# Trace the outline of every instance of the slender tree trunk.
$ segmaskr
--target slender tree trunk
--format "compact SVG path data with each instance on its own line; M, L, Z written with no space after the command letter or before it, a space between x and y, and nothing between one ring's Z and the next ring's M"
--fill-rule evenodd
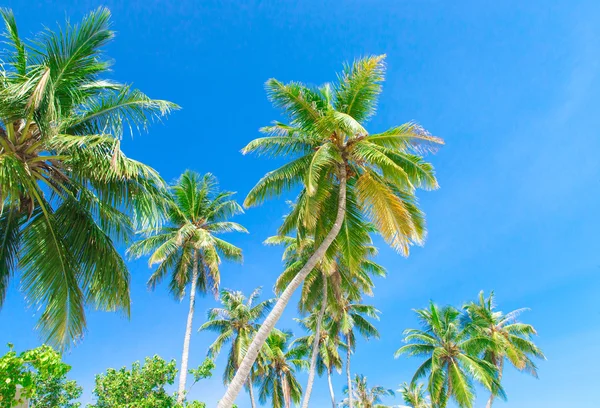
M249 393L251 401L251 406L252 408L256 408L256 404L254 396L253 387L253 385L251 379L249 378L247 382L248 388Z
M348 396L348 407L353 408L353 396L352 387L351 370L350 366L351 354L351 338L349 332L346 336L347 344L347 355L346 372L347 376Z
M281 378L283 395L284 397L284 402L285 408L290 408L291 406L291 397L290 392L285 374L283 374Z
M310 398L315 377L317 359L318 357L320 345L320 338L322 322L327 306L327 278L325 273L323 273L323 279L322 302L317 321L316 329L314 335L314 339L312 347L312 354L305 395L302 404L302 408L308 408Z
M194 250L194 255L192 276L190 292L190 303L184 340L179 381L177 403L182 404L185 397L185 390L188 371L189 346L191 337L193 318L195 305L196 287L198 276L198 255L196 250Z
M328 367L327 372L328 381L330 396L331 396L332 408L338 408L336 407L335 396L332 382L331 373L331 369L329 368Z
M493 360L494 364L498 367L498 382L500 383L502 376L503 371L504 359L501 357L500 361L498 362L497 363L495 357ZM495 398L495 394L496 393L492 392L489 398L487 403L486 408L492 408L492 405Z
M317 249L279 297L275 305L254 337L252 342L240 366L222 398L218 404L218 408L231 408L250 373L252 367L260 351L268 336L277 323L290 300L293 294L321 259L341 229L345 214L346 204L346 169L344 163L340 167L339 180L340 180L337 215L332 228Z

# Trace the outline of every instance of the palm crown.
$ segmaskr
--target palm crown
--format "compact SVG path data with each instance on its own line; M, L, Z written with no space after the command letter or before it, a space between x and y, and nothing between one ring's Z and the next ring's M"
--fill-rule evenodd
M275 301L271 299L256 303L260 293L260 287L251 293L247 298L240 291L223 290L220 297L223 307L210 309L208 313L208 321L200 327L201 332L206 330L218 333L218 337L209 348L209 357L214 358L218 355L225 344L231 342L231 348L228 355L226 368L223 375L224 384L229 382L233 377L251 341L252 337L260 325L260 321Z
M389 406L381 404L383 398L387 396L394 396L394 392L390 389L387 389L381 386L369 387L365 376L357 374L352 382L352 389L353 399L357 408L385 408ZM345 399L342 403L342 407L350 407L349 400ZM347 395L349 393L348 388L345 388L344 391Z
M153 224L158 220L164 188L163 181L154 170L125 156L119 146L124 127L146 128L149 122L165 115L177 106L169 102L151 99L130 86L103 79L111 64L103 58L102 49L115 35L110 29L110 12L102 7L86 16L79 25L69 25L57 32L46 30L30 43L21 39L13 13L5 8L0 11L6 28L5 35L9 48L2 55L3 64L0 68L0 232L0 307L4 299L9 280L17 268L22 272L22 286L31 301L44 306L39 325L51 341L63 345L82 334L86 326L84 310L86 304L107 310L122 309L129 313L129 274L113 242L127 240L136 226Z
M148 281L148 285L153 288L170 272L170 289L173 295L179 299L184 295L186 286L191 282L193 267L196 259L200 268L196 283L198 290L202 292L211 291L217 295L219 289L220 277L219 265L222 257L234 261L242 261L241 249L218 237L218 234L235 231L248 232L245 228L238 223L227 221L231 217L244 211L231 197L236 193L226 191L220 192L215 177L210 173L203 176L191 171L186 171L180 178L172 190L172 198L167 211L167 222L159 228L150 230L151 236L134 243L127 252L134 258L150 253L149 265L159 264L157 268Z
M500 395L504 395L497 376L497 371L495 366L477 356L478 351L490 345L490 340L485 336L474 334L460 324L460 312L455 308L448 306L441 308L431 302L429 308L416 310L424 330L414 329L405 330L405 340L408 344L400 348L395 355L407 354L411 356L423 356L427 359L417 370L411 382L416 383L420 377L428 376L428 389L434 407L444 408L452 397L460 407L472 407L474 396L473 378L490 390L495 390Z
M266 85L270 99L288 115L291 124L276 123L261 130L268 136L253 141L243 149L244 154L253 152L275 156L295 157L291 162L263 177L247 196L244 204L251 207L300 183L305 187L298 198L293 219L301 219L301 227L315 232L315 238L319 243L330 229L337 206L337 198L341 178L348 186L346 210L358 219L364 215L375 224L379 232L395 249L407 253L410 242L422 243L425 229L423 215L417 208L413 193L416 188L435 189L437 185L432 166L412 151L422 152L422 148L441 144L442 140L430 135L414 122L392 128L382 133L370 134L362 124L374 115L384 75L384 56L362 58L346 68L336 85L327 84L319 88L311 88L299 83L284 84L274 79L269 80ZM354 221L349 216L346 224Z
M507 360L516 368L537 377L537 367L531 357L545 358L543 353L531 339L537 333L532 325L522 323L517 320L518 316L527 309L518 309L506 314L496 310L493 291L486 300L483 290L479 295L478 302L471 302L464 306L466 313L464 324L477 335L487 337L491 343L482 351L484 359L498 368L500 378L502 374L505 360ZM488 401L488 408L491 407L496 391L494 389Z
M426 394L423 384L419 383L419 384L413 382L411 383L404 383L400 385L399 391L404 401L409 408L431 408L431 403L429 398Z
M308 369L308 363L303 358L303 350L297 346L291 345L292 332L274 330L270 334L261 352L261 360L259 366L258 374L261 379L259 395L259 400L263 405L270 397L273 408L291 408L292 402L296 404L299 403L302 396L302 388L296 377L297 369Z

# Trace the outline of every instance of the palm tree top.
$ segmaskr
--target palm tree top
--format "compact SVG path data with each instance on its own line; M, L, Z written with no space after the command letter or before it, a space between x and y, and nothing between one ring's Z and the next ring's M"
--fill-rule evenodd
M431 302L428 308L415 310L422 325L422 329L406 329L404 340L407 344L396 351L395 357L405 354L412 356L424 357L426 359L417 370L410 383L416 384L419 378L428 377L428 390L433 401L441 407L445 406L450 398L454 399L460 407L472 408L475 392L473 379L483 385L489 390L494 390L499 396L504 397L504 392L498 379L498 373L495 365L479 357L480 352L493 343L486 336L474 334L467 328L461 325L460 311L452 306L441 307Z
M274 78L266 82L267 94L274 105L282 110L289 120L289 124L277 122L260 130L266 135L251 142L241 151L245 154L252 152L262 155L289 157L292 161L264 176L250 192L244 202L245 206L252 206L301 184L305 187L299 198L297 211L302 211L302 223L307 229L320 228L324 231L315 234L318 243L328 230L325 213L336 214L331 210L342 166L349 185L348 210L364 214L394 248L406 254L411 243L422 243L425 232L424 220L412 195L416 188L435 189L438 185L432 166L418 155L444 143L442 139L432 136L416 123L409 122L380 133L369 133L363 124L374 115L385 74L384 55L362 58L345 67L335 83L315 88L296 82L284 84Z
M159 265L147 283L153 289L171 271L170 290L175 297L181 299L190 278L190 271L193 265L194 252L200 257L201 271L197 288L202 292L210 290L217 295L219 290L220 278L219 266L222 258L233 261L242 262L242 250L217 236L229 232L248 232L243 226L228 219L243 212L243 208L231 197L236 193L227 191L219 191L217 180L211 173L202 175L187 169L180 177L171 189L171 197L167 205L166 222L158 228L142 231L147 237L133 244L127 251L132 258L138 258L146 254L151 254L148 261L150 266Z
M354 405L358 408L389 408L389 406L382 404L383 398L390 397L395 395L394 391L381 386L377 386L369 387L367 381L367 377L361 374L356 374L352 382L352 390ZM340 403L342 407L347 407L349 403L348 399L346 399ZM344 386L344 393L348 396L348 387Z
M218 355L225 344L231 343L231 349L228 356L227 365L223 376L224 384L229 382L237 369L252 338L265 314L269 311L274 302L274 298L260 302L256 302L260 295L261 289L257 288L247 297L240 291L235 291L228 289L220 290L220 301L223 307L211 308L208 312L208 320L200 327L199 331L211 331L219 334L209 348L208 353L209 357L214 358Z
M108 9L100 8L86 15L79 24L69 24L58 30L46 29L32 41L21 38L13 11L2 7L0 14L5 26L5 44L0 57L0 141L0 229L5 237L0 245L0 308L3 302L8 282L18 268L28 300L42 309L39 326L51 342L63 346L80 337L86 328L85 307L91 305L104 310L122 310L129 315L129 271L114 245L119 242L127 243L135 229L158 225L166 185L155 170L127 157L121 149L120 141L125 129L146 130L149 124L164 117L179 106L167 101L152 99L133 87L105 79L111 65L104 55L105 46L114 38Z
M419 384L413 382L411 383L405 383L401 384L398 390L402 397L408 408L430 408L432 407L430 399L426 392L424 384L419 383ZM404 408L401 405L400 408Z
M484 292L480 291L477 302L469 302L462 308L466 311L462 324L475 333L486 336L493 342L493 346L488 349L485 358L500 366L500 360L507 358L515 368L537 377L537 366L530 357L545 359L543 352L531 339L538 333L532 325L523 323L518 320L521 314L529 310L528 308L517 309L506 314L496 309L495 296L493 290L486 299Z

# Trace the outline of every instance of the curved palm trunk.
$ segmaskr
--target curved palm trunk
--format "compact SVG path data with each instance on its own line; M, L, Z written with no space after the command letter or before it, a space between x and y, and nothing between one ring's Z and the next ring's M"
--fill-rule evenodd
M234 378L228 387L225 394L218 404L218 408L231 408L250 373L252 367L257 357L259 352L273 328L278 321L294 293L321 259L340 231L344 220L346 205L346 170L345 165L341 165L339 177L340 183L338 202L338 209L335 221L331 229L323 241L307 262L282 293L275 305L256 334Z
M190 303L184 340L179 381L177 403L182 404L185 397L185 388L187 379L188 369L189 347L191 336L192 327L195 304L196 288L198 277L198 255L196 250L194 250L194 256L192 276L190 292Z
M323 274L323 286L322 303L318 317L312 349L311 361L305 395L302 404L302 408L308 408L310 398L315 377L317 359L319 352L320 336L322 321L323 320L327 305L327 278L324 272Z
M496 362L494 357L494 363L498 368L498 382L500 383L502 377L504 361L503 357L499 362ZM494 400L495 399L495 395L492 391L489 398L487 403L486 408L491 408Z
M253 385L251 379L249 378L247 382L248 389L251 402L251 406L252 408L256 408L256 404L254 396L253 387Z
M353 408L353 399L352 384L350 364L351 354L351 339L350 334L346 334L347 346L347 355L346 372L347 376L348 398L348 406L349 408Z
M328 381L330 396L331 396L332 408L336 408L335 396L332 381L331 374L331 370L332 369L328 368L327 373Z

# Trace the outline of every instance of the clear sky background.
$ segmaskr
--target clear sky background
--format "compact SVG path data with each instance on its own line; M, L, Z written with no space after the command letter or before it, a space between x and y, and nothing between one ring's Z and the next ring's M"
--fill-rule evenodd
M30 36L45 25L53 28L67 16L73 21L102 3L112 9L117 37L107 54L115 60L114 79L132 83L152 97L170 99L184 108L146 134L123 141L126 153L155 167L168 182L187 169L215 173L224 189L237 191L240 202L263 174L278 165L277 161L240 155L239 150L258 134L257 129L280 117L266 99L263 84L269 77L318 84L333 80L342 63L367 54L388 53L388 72L378 114L367 126L373 132L414 119L448 144L433 157L442 189L419 194L427 215L429 232L427 243L404 260L378 240L381 251L377 260L389 270L388 279L378 280L374 298L366 300L381 309L381 340L359 343L352 370L367 375L370 383L392 388L409 379L420 361L406 358L394 360L392 355L401 344L402 330L418 325L411 309L426 306L429 300L458 306L476 297L480 290L495 290L502 311L526 306L533 309L521 317L539 330L538 342L549 359L539 364L539 380L507 368L504 379L509 401L496 403L498 407L596 408L600 359L600 312L597 307L600 285L600 77L600 3L596 1L425 1L184 1L159 2L29 1L3 2L14 9L23 36ZM130 321L120 315L89 311L89 329L83 341L65 357L74 366L70 376L85 387L84 402L90 402L94 376L109 367L120 367L154 354L179 360L188 305L173 301L163 286L151 294L144 285L150 273L145 260L129 263L132 275L132 311ZM275 278L281 271L281 249L262 246L262 241L274 233L286 208L283 198L252 209L236 219L250 229L250 234L228 236L245 251L244 265L223 264L222 287L249 291L260 285L270 297ZM0 317L0 353L9 340L20 350L40 345L40 335L34 331L36 311L28 307L15 279ZM224 390L220 380L225 358L218 358L216 378L198 384L190 395L213 406ZM191 348L191 365L200 364L214 335L194 332ZM311 407L329 406L326 379L317 380ZM205 309L217 305L211 295L198 300L195 329L205 320ZM293 323L293 304L278 326L301 332ZM345 378L334 376L335 389L340 397ZM240 408L250 407L247 394L237 398ZM484 406L486 395L480 391L476 406Z

